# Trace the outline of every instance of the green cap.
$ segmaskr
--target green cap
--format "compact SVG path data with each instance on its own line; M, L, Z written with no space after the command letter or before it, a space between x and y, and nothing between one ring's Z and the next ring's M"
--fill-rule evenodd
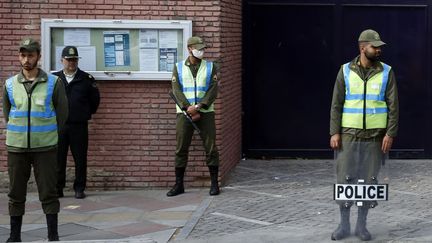
M193 46L198 50L205 48L206 46L204 42L201 37L196 36L192 36L194 37L190 37L187 42L187 46L190 47L188 46Z
M372 46L377 47L379 47L386 44L385 42L381 41L379 34L374 30L370 29L366 29L368 30L364 30L360 35L358 41L361 42L370 42Z
M21 52L24 49L31 52L35 51L40 52L41 48L40 43L32 38L28 38L30 37L23 39L20 44L19 49Z

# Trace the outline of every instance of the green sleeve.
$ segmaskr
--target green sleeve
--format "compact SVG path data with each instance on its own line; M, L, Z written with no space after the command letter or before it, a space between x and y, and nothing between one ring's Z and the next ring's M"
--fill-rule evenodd
M389 80L387 85L386 94L386 101L388 109L388 114L387 129L386 133L388 136L395 137L397 136L398 127L399 107L398 92L397 88L395 75L392 69L391 68L389 75Z
M11 104L9 99L8 94L6 90L6 84L4 85L3 94L3 113L4 119L7 124L9 116L9 115L11 107Z
M54 108L56 112L56 115L58 127L59 130L62 130L64 125L65 124L68 117L68 101L66 95L65 89L63 83L60 79L61 78L57 78L53 93L53 102Z
M342 114L343 106L345 99L345 83L342 66L338 73L334 87L330 114L330 135L341 133Z
M190 104L184 94L182 90L181 86L179 82L179 78L177 68L178 67L174 66L172 76L172 87L173 93L180 105L182 109L186 110L189 105L190 107Z
M204 109L206 109L212 104L215 102L217 96L218 86L218 78L219 66L217 63L213 63L213 66L211 76L210 86L208 90L200 102L203 106Z

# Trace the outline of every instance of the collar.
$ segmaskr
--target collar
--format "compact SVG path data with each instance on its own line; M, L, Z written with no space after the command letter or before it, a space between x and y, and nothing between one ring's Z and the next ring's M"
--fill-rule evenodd
M64 71L63 69L63 72L64 76L68 78L72 78L77 74L78 70L77 68L76 71L72 74L66 74Z
M202 60L199 60L198 63L194 64L191 63L189 59L189 56L185 61L185 65L188 66L200 65Z
M17 78L18 82L22 83L29 82L46 82L48 79L48 77L46 73L44 72L39 68L38 69L38 74L34 81L30 81L26 79L22 71L22 70L18 73L18 77Z
M360 55L359 55L351 61L350 66L351 69L358 70L361 68L362 68L360 62ZM379 72L383 70L383 67L380 61L374 61L376 62L372 63L371 69L373 69Z

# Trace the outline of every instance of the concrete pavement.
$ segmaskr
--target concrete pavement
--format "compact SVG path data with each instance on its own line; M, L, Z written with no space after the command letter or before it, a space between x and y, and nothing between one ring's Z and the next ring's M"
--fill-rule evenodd
M204 242L213 243L310 242L332 242L329 235L338 225L338 209L333 200L334 166L332 161L326 160L242 160L232 174L219 196L212 197L208 196L208 188L196 189L186 188L187 193L171 198L165 196L166 190L113 191L105 192L89 191L87 199L81 200L74 199L71 191L61 200L62 210L59 217L59 231L61 240L75 242L186 242L195 243ZM432 176L431 161L423 160L392 160L387 162L381 174L380 182L389 183L389 201L381 202L377 208L370 210L368 221L368 228L373 238L371 242L432 242ZM23 240L35 242L46 240L45 220L35 193L30 193L23 228ZM9 233L9 219L7 215L7 198L4 192L0 197L0 241L4 241ZM357 210L354 206L351 215L352 230L354 230ZM359 242L355 235L339 242Z
M191 220L194 212L200 210L200 205L208 200L208 190L192 189L183 194L174 198L165 197L166 190L115 191L104 192L88 191L86 199L75 199L72 192L65 192L65 197L60 199L61 209L59 216L59 233L61 241L84 242L116 242L168 242L173 235L181 233L187 222ZM47 235L45 218L36 193L28 193L26 212L23 219L22 240L31 242L46 241ZM2 193L0 205L1 212L0 221L0 242L5 242L9 235L9 216L7 216L7 195Z
M339 221L339 211L333 199L333 184L335 180L335 170L333 161L319 160L273 160L269 161L255 160L245 160L240 163L232 174L231 179L221 195L215 198L200 219L187 239L180 242L196 243L201 242L211 243L215 242L245 243L278 242L282 243L297 242L331 242L330 235L336 228ZM432 242L432 176L431 161L425 160L389 160L381 172L380 183L389 183L389 201L380 202L377 208L370 210L368 221L368 228L372 235L372 242ZM351 211L351 230L355 228L357 210L355 205ZM354 235L339 242L360 242Z

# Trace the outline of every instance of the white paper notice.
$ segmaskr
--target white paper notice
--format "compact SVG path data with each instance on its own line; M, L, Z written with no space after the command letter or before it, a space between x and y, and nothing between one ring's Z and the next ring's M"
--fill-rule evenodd
M158 31L156 30L140 30L139 45L140 48L158 48L158 39L157 34L158 36Z
M64 45L67 46L71 45L72 46L89 46L90 44L90 29L64 29Z
M123 66L124 64L124 52L122 51L117 51L115 52L116 64L118 66Z
M80 58L78 67L84 71L96 71L96 47L94 46L87 46L83 47L77 47Z
M55 70L58 71L63 69L63 65L61 61L61 55L62 51L64 48L64 46L56 46L55 49Z
M141 59L139 60L140 66L140 70L143 71L158 71L158 50L156 49L140 49L139 58Z
M159 33L159 44L160 44L159 48L177 48L178 43L177 36L177 31L175 30L160 30Z

